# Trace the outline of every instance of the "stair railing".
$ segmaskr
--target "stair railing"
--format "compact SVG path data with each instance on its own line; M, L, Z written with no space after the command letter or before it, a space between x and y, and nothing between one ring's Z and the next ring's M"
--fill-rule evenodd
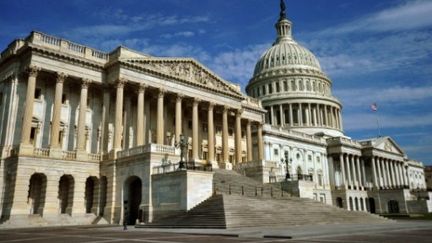
M230 195L239 195L249 197L263 197L278 198L282 198L291 197L290 193L283 192L282 187L275 188L272 186L268 186L264 185L261 187L252 185L248 185L226 184L221 184L213 183L213 194L226 193ZM276 191L280 189L280 192Z

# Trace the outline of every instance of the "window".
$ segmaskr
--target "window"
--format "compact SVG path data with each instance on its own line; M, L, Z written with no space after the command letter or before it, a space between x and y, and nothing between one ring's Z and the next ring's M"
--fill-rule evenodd
M0 107L3 103L3 93L0 93Z
M277 156L279 155L279 150L278 149L274 149L274 155Z
M36 128L34 127L31 128L30 137L30 143L34 145L36 136Z
M192 122L190 119L188 122L188 128L191 129L192 129Z
M221 134L222 132L222 128L220 126L216 126L216 132L217 134Z
M276 83L276 92L280 93L278 92L280 92L280 87L279 83Z
M308 155L308 161L311 162L312 162L312 156L310 155Z
M273 88L272 85L273 84L268 84L269 94L272 94L273 93L273 89L271 88Z
M262 86L262 94L265 95L266 95L266 90L265 86Z
M228 130L229 136L233 136L234 133L232 128L229 128Z
M62 104L66 104L67 98L66 94L62 94Z
M35 91L35 93L34 98L37 99L41 99L41 89L40 88L36 88Z
M288 85L287 81L284 81L283 85L284 83L284 91L288 91Z
M202 123L202 130L203 132L207 132L208 130L208 124L206 123Z

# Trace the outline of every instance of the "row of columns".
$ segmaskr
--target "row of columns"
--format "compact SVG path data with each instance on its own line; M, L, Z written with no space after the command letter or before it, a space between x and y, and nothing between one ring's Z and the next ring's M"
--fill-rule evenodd
M339 155L342 176L342 180L344 185L346 189L353 189L357 188L363 191L366 185L367 187L365 168L365 164L361 157L357 155L347 154L343 153Z
M288 125L293 126L305 126L328 127L337 128L335 129L343 130L341 119L341 112L339 108L333 106L327 105L316 104L306 103L291 103L287 104L283 104L273 105L267 107L269 120L268 118L267 122L275 126L277 125L284 126ZM294 119L294 114L296 113L297 120ZM279 117L275 114L277 110ZM278 118L281 122L277 123Z
M36 67L29 67L28 72L28 76L26 98L26 103L24 111L23 123L21 137L21 144L26 145L30 145L30 136L32 123L33 113L34 96L36 87L36 80L39 73L40 69ZM58 73L56 79L53 113L51 131L50 148L56 149L60 149L59 135L60 129L61 108L63 89L63 84L68 75L62 73ZM77 150L81 151L85 150L85 126L87 105L88 87L91 81L83 79L81 84L80 101L79 105L80 107L78 121Z
M121 80L117 82L117 89L115 118L114 149L121 150L122 123L123 97L125 80ZM192 105L192 160L199 160L199 105L204 102L194 97ZM157 101L156 144L164 144L164 99L166 91L162 89L158 89ZM145 129L144 124L144 97L146 86L140 85L138 94L137 115L137 146L143 145L144 139L142 135ZM210 102L207 109L208 125L208 161L215 161L215 141L214 118L214 108L216 104ZM229 162L228 129L228 117L229 107L224 105L222 115L222 134L223 162ZM241 162L242 158L241 133L242 111L237 109L235 120L235 140L236 154L235 158L237 163ZM184 97L178 93L176 98L175 111L175 137L176 141L180 141L180 134L182 134L182 102ZM246 128L247 146L247 160L252 162L252 134L251 130L252 121L247 120ZM262 125L257 123L258 143L258 159L263 160L262 135Z
M124 80L120 80L117 84L116 109L115 121L114 150L121 150L121 128L123 104ZM204 102L194 97L192 107L192 160L199 160L199 141L198 137L199 125L199 106ZM164 99L166 91L159 88L157 98L156 144L164 144ZM137 113L137 144L138 146L143 145L144 139L142 135L145 129L144 124L144 103L145 85L140 85L138 96ZM215 161L215 140L214 117L214 109L216 104L210 102L207 109L208 113L208 161ZM228 129L228 117L229 107L224 106L222 114L222 132L223 162L229 162ZM184 97L178 94L176 98L175 111L175 137L176 141L180 141L180 134L182 134L182 102ZM240 162L242 157L241 140L241 122L243 118L241 117L242 111L236 110L235 127L236 161ZM246 130L247 150L247 161L253 160L252 155L252 136L251 121L247 120ZM262 125L257 123L258 143L258 159L263 160L262 135Z
M34 96L36 85L36 80L40 69L35 67L29 67L28 74L26 101L23 123L21 143L25 145L30 145L30 136L33 111ZM61 113L61 102L63 91L63 84L67 76L62 73L58 73L56 80L53 114L51 130L51 134L50 148L60 148L59 137ZM117 151L122 149L123 117L124 95L124 88L126 80L120 79L116 84L116 94L114 143L113 148ZM85 150L85 126L89 80L82 80L80 95L80 107L78 121L77 150ZM144 108L146 85L141 84L138 89L137 106L137 127L136 144L139 146L144 144L145 119ZM164 144L164 104L165 90L159 88L157 98L157 115L156 144ZM192 109L192 154L193 160L197 160L199 157L198 129L199 131L198 111L198 107L201 101L198 99L194 99ZM208 108L208 161L214 161L215 155L214 103L209 103ZM237 109L235 117L235 128L236 162L240 162L242 157L241 144L241 133L242 111ZM223 162L229 162L228 136L228 117L229 107L224 106L222 115L223 127ZM182 95L177 95L176 101L175 124L175 136L177 142L182 132ZM246 128L247 146L247 160L252 161L252 121L247 120ZM258 148L258 159L263 160L262 124L257 124Z
M373 180L374 186L377 188L389 189L400 188L409 185L408 179L407 172L403 162L375 156L370 159L372 160Z

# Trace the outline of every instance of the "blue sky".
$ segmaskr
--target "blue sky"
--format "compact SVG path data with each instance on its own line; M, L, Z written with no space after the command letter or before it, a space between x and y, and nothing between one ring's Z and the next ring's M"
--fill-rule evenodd
M295 39L313 51L320 60L321 65L333 81L333 92L344 104L344 127L347 135L359 140L378 135L375 116L370 110L370 104L377 102L382 135L392 136L412 158L432 165L432 1L426 0L296 0L287 0L288 17L294 23L293 30ZM14 39L24 37L32 30L38 30L106 51L122 45L158 56L183 56L194 57L226 79L245 86L250 78L256 61L262 53L275 39L274 25L278 17L279 0L124 0L120 1L86 0L57 1L51 0L16 0L12 1L2 0L0 4L0 45L3 50Z

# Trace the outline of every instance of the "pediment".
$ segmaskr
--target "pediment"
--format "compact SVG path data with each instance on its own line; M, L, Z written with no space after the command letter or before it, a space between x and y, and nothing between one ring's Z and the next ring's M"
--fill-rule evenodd
M395 153L402 155L404 155L404 151L401 148L394 140L389 137L385 137L376 141L376 142L374 145L375 148L385 151Z
M122 61L135 66L167 76L203 87L208 89L238 97L244 97L240 90L240 87L222 79L207 68L195 60L190 58L134 58L132 59L122 60Z

